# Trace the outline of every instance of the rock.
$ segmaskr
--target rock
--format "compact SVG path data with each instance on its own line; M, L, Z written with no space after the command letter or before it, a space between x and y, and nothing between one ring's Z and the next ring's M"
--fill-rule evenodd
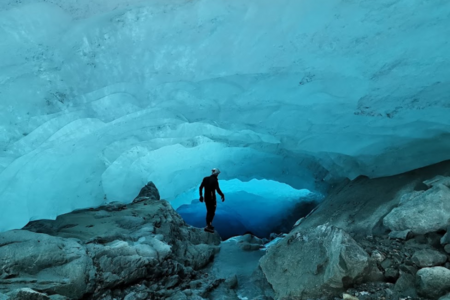
M15 230L0 234L0 264L2 267L1 274L4 279L0 279L0 291L7 292L26 286L34 290L42 291L47 293L64 295L70 298L80 298L86 293L93 291L94 267L92 260L87 254L85 248L76 241L22 230Z
M269 240L273 240L276 239L279 235L275 233L271 233L269 237L271 239Z
M70 299L61 295L51 295L49 296L51 300L68 300Z
M0 293L0 300L9 300L10 298L6 295L2 293Z
M231 289L235 289L236 288L238 284L238 280L236 275L232 276L226 279L225 284L227 287L227 288Z
M294 228L300 225L304 219L304 217L303 217L299 219L294 223L293 228Z
M435 186L442 185L449 187L450 187L450 177L447 177L439 175L431 179L423 182L428 188Z
M154 184L153 182L148 182L141 190L138 195L133 201L134 203L149 199L160 200L160 195L158 190Z
M450 300L450 294L448 294L444 296L440 298L438 299L440 300Z
M262 240L250 234L245 234L245 235L233 238L237 240L237 244L242 250L249 251L253 251L258 250L263 247L264 243Z
M440 297L445 295L450 292L450 270L442 267L434 267L432 268L425 268L418 271L416 277L416 282L419 294L427 298L436 299Z
M450 244L446 244L448 245L445 245L444 249L446 253L450 254Z
M405 240L411 237L412 235L411 231L408 228L407 230L401 231L391 231L389 234L389 238L392 239L396 239Z
M201 280L194 280L189 283L190 288L193 290L199 289L203 285L203 281Z
M399 277L399 271L393 268L388 268L387 270L386 268L384 275L387 281L392 282L396 282L396 281Z
M142 298L138 298L136 293L134 292L131 293L126 296L125 297L123 300L139 300ZM145 299L144 297L143 299Z
M389 258L381 262L381 267L385 270L392 267L393 266L393 262L392 259Z
M417 265L419 267L431 267L435 266L442 265L447 261L447 257L446 255L434 250L428 249L423 249L425 250L420 250L415 252L412 258L413 263Z
M268 249L267 254L261 258L260 263L261 268L276 294L276 298L293 298L300 297L307 298L322 297L330 294L334 295L343 291L346 286L351 284L362 278L369 264L369 258L366 252L344 231L333 226L322 225L303 231L294 230L283 240Z
M386 259L385 255L380 252L377 250L376 250L372 252L371 257L371 258L380 263Z
M440 241L442 238L442 234L440 234L436 232L434 232L426 234L427 244L428 245L432 247L437 249L441 247L442 246L440 242Z
M179 291L175 293L167 300L187 300L191 298L188 298L185 294L180 291Z
M399 206L391 211L383 220L384 225L393 231L401 231L410 230L415 234L422 234L439 231L447 228L450 215L450 189L446 186L441 184L434 186L430 190L409 193L402 196Z
M450 225L447 229L446 234L442 237L440 242L441 242L442 245L450 244Z
M345 293L343 295L343 300L359 300L358 298Z
M393 298L395 294L395 292L389 288L386 288L385 291L385 293L388 298L389 300L389 298Z
M49 296L46 295L35 291L29 288L22 288L17 290L16 290L8 294L10 300L50 300Z
M188 226L167 201L147 199L148 200L131 204L124 209L107 208L83 210L60 216L54 221L45 220L32 222L23 230L0 233L0 279L0 291L6 294L14 290L25 286L51 295L51 300L62 300L63 295L71 299L81 299L85 294L89 294L89 299L111 300L127 298L146 299L150 293L164 300L171 297L183 283L185 289L189 280L195 276L195 271L209 264L219 249L220 235L207 233L200 229ZM213 290L217 286L200 284L202 288ZM146 280L146 284L136 284ZM41 231L45 234L30 231Z
M415 276L408 273L406 273L400 272L400 276L396 283L395 284L395 291L397 291L400 295L405 296L414 297L416 296L415 281Z
M229 288L229 282L223 281L224 282L220 282L217 288L209 294L207 298L209 299L226 300L232 300L239 299L237 295L235 290Z
M275 293L272 287L267 280L260 266L259 265L253 273L249 281L249 282L253 288L255 290L256 294L255 296L260 295L266 296L270 299L274 299L275 297Z
M129 243L125 241L115 241L105 245L93 244L88 245L89 252L93 254L93 258L97 263L98 280L100 281L100 286L104 289L111 288L118 285L124 285L129 284L147 276L148 274L148 268L155 268L157 264L167 258L171 251L169 245L156 239L149 239L140 243Z
M401 271L415 276L418 270L416 267L408 265L401 265L400 268Z
M378 268L376 261L371 259L369 262L369 265L365 272L364 277L364 281L369 282L382 282L385 280L385 276L384 276L382 271Z

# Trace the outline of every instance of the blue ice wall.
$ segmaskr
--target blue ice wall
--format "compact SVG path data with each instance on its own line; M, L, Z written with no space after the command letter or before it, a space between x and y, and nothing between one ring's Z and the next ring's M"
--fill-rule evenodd
M223 170L223 179L270 179L313 191L325 189L327 184L346 177L391 175L450 158L450 42L450 2L445 0L425 1L401 0L279 0L195 0L1 0L0 9L0 231L23 227L30 219L52 218L75 209L97 206L112 201L129 202L149 180L154 181L164 198L173 198L197 184L198 178L217 165Z

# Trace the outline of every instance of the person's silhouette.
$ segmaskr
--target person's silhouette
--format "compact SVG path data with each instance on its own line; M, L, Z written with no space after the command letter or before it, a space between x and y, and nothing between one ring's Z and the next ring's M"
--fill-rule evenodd
M220 189L218 181L218 175L220 174L220 170L215 167L212 171L212 175L204 178L200 186L200 202L205 202L207 211L206 218L206 224L205 231L214 232L214 227L212 226L212 222L214 218L217 205L216 196L216 191L221 196L222 202L225 201L224 195ZM205 189L205 193L203 198L203 188Z

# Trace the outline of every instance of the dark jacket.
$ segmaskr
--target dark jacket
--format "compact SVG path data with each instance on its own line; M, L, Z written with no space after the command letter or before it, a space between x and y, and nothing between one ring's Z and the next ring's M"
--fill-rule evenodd
M216 196L215 192L217 191L221 197L224 197L224 195L220 189L217 176L213 175L207 177L205 177L202 182L200 188L200 197L202 197L202 190L204 187L205 191L205 200L215 200Z

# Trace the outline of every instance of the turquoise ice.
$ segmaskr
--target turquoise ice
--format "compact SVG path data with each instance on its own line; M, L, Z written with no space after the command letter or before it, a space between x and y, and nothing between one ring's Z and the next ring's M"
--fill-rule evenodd
M294 188L320 192L337 179L362 175L373 177L395 174L450 158L450 42L450 1L384 0L282 0L277 2L266 0L219 0L215 1L145 0L2 0L0 8L0 230L20 228L30 220L55 217L75 209L95 206L112 201L129 202L149 180L154 181L164 198L171 199L195 186L213 166L222 169L221 179L268 179L288 184Z

